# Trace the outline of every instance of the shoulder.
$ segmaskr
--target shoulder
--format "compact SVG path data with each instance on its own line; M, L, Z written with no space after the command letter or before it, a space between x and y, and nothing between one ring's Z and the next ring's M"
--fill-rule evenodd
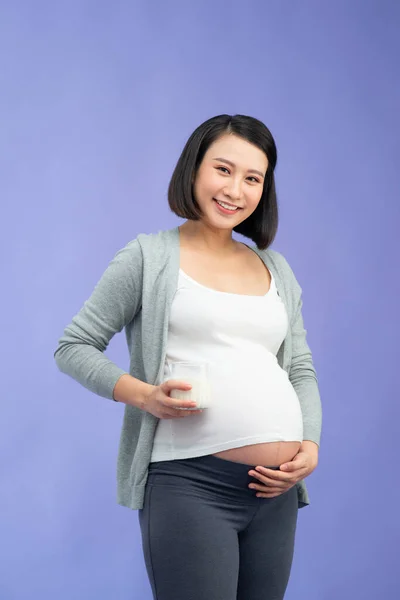
M283 254L275 250L269 248L263 251L270 259L282 269L290 269L290 266L287 260Z
M283 254L270 248L262 251L269 261L273 263L280 272L283 275L287 277L290 276L294 276L294 273L288 261Z
M141 233L137 236L136 240L143 250L147 251L165 249L172 246L177 239L177 228L172 228L174 229L162 230L156 233Z
M269 262L275 267L275 269L281 278L286 288L291 291L297 293L301 293L301 288L292 268L285 256L281 253L275 250L271 249L267 249L262 251Z
M129 262L132 260L141 260L142 256L141 248L140 243L138 237L133 239L128 242L124 246L117 250L116 254L115 254L112 262Z
M134 257L140 258L140 256L152 250L157 251L163 248L166 248L173 243L174 234L174 230L162 230L156 233L139 233L136 238L135 237L118 250L116 256L122 255L126 257L130 255Z
M176 250L179 246L176 230L163 230L156 233L139 233L137 237L128 242L117 254L114 259L127 269L134 271L136 277L145 272L157 273L166 268L171 261L171 257L176 257Z

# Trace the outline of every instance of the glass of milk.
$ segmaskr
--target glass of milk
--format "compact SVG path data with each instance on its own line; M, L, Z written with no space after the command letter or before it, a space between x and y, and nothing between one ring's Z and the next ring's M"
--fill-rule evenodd
M196 402L196 407L190 408L179 408L182 410L196 410L210 407L211 401L211 397L209 379L208 363L180 362L171 362L167 364L169 373L168 379L180 380L191 385L192 389L187 391L179 390L172 390L170 394L173 398L184 400L192 400Z

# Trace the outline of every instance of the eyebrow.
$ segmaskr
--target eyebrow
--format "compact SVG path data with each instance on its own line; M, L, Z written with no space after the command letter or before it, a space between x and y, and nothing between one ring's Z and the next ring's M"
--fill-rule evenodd
M223 162L231 166L231 167L235 167L236 166L234 163L227 159L219 157L215 158L212 159L214 160L222 162ZM262 177L263 178L265 178L264 174L261 172L257 170L253 169L249 169L248 172L251 173L255 173Z

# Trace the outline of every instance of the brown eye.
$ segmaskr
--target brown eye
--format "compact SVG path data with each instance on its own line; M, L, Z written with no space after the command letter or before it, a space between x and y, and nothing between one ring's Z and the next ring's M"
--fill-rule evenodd
M222 172L222 170L229 174L229 170L225 167L217 167L217 170L221 170Z

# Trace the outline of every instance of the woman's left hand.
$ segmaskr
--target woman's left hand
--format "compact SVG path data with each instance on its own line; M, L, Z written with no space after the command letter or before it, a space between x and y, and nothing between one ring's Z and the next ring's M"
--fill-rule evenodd
M260 466L257 466L255 471L249 471L249 475L254 478L258 479L258 483L251 483L248 487L257 490L257 497L273 498L278 496L287 491L313 472L317 466L318 462L318 446L312 442L303 442L299 451L292 461L285 463L280 466L280 470L275 470Z

